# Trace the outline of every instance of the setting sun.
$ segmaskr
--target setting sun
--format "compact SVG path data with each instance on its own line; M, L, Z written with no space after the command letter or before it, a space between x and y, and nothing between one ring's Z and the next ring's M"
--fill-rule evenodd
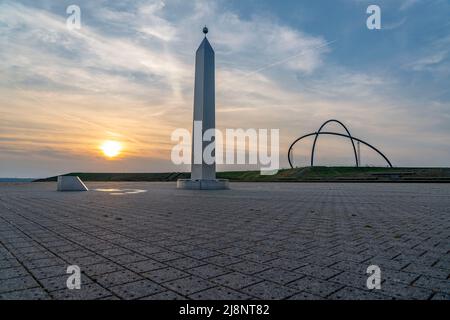
M105 141L100 147L101 150L103 151L104 155L110 158L113 158L119 155L122 149L122 144L116 141Z

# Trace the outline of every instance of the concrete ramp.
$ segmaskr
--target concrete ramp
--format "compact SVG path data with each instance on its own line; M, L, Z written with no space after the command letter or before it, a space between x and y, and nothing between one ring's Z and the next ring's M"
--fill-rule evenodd
M57 191L61 192L72 191L88 191L88 189L78 176L58 176L57 181Z

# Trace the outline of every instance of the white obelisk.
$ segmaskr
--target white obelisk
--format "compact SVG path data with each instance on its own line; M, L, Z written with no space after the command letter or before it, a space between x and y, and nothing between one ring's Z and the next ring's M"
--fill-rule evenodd
M204 134L206 130L215 128L215 53L206 36L207 29L204 29L205 36L196 53L195 70L194 108L193 118L194 122L193 128L191 170L191 180L216 180L216 164L206 164L202 156L205 148L209 143L204 141L200 141L198 134Z
M208 130L215 129L215 53L206 36L208 29L206 27L202 30L205 36L196 53L195 68L194 110L193 115L192 152L191 167L191 180L178 180L178 187L186 189L228 189L228 180L220 180L216 179L216 163L206 163L203 154L204 150L212 141L203 141L203 134Z

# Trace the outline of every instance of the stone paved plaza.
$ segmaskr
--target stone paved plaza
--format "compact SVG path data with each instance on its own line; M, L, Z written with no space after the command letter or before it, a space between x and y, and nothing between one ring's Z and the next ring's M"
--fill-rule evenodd
M38 183L18 184L0 183L0 299L445 299L450 300L450 184L240 183L232 183L229 191L199 191L177 190L174 183L86 183L91 191L84 193L56 193L56 183ZM382 273L381 290L368 290L366 269L370 265L379 265ZM82 272L81 290L69 290L66 286L68 265L78 265Z

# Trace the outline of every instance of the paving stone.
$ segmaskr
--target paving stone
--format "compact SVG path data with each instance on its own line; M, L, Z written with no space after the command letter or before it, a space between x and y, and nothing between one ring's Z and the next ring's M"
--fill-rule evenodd
M94 276L94 280L100 284L104 287L108 288L114 286L131 282L134 282L139 280L143 280L144 278L136 273L133 272L128 270L119 270L121 271L117 271L105 274Z
M229 288L221 287L215 287L190 295L189 298L196 300L247 300L252 298L252 297L243 293Z
M307 265L300 268L293 270L296 272L306 275L321 279L326 280L333 277L337 275L342 272L335 269L320 266L316 265Z
M415 299L422 300L427 300L432 297L433 293L432 290L416 287L406 285L399 283L387 282L381 284L381 288L380 293L396 298L394 299L407 300Z
M396 282L405 284L409 285L413 283L419 276L416 274L402 271L398 271L389 269L381 269L381 276L383 281Z
M342 288L344 285L333 283L319 279L307 276L305 277L290 283L286 285L295 289L299 291L305 291L324 298Z
M274 254L262 253L251 252L240 256L238 257L242 259L259 263L263 263L279 258L278 256Z
M170 246L170 250L174 251L175 252L182 253L188 251L194 250L195 248L195 246L183 244L178 244L176 245Z
M242 261L242 262L228 266L230 269L243 273L251 275L257 273L261 272L265 270L270 269L270 266L258 263L256 263L248 261Z
M5 260L0 260L0 269L10 268L15 267L19 267L20 265L20 264L17 260L13 259L3 259Z
M107 296L97 299L98 300L114 300L112 301L122 300L116 296L114 296L110 295L112 296Z
M204 249L195 249L193 250L184 252L185 255L199 260L212 257L219 255L220 255L220 253L212 250Z
M283 269L273 268L254 274L254 276L257 277L274 282L278 283L283 285L298 279L304 277L304 275L294 272L291 272Z
M108 260L103 257L99 255L90 255L92 256L77 257L68 259L68 264L71 265L77 265L82 269L86 268L88 266L108 262Z
M204 261L215 264L219 266L223 266L224 267L241 262L243 260L237 257L226 255L219 255L208 258L204 259Z
M191 276L189 277L183 278L171 281L164 284L164 286L168 288L185 296L210 288L214 286L214 284L210 282L195 276Z
M24 276L20 277L11 278L0 280L0 293L4 293L6 292L13 291L22 290L30 288L38 287L38 284L32 277L28 276Z
M0 280L8 279L13 278L22 277L28 275L28 272L22 267L14 267L10 268L0 269Z
M151 280L157 283L162 283L177 279L178 279L189 276L189 274L187 273L171 267L167 267L167 268L158 269L143 273L142 275Z
M210 264L206 264L208 265L205 265L185 270L190 274L198 276L205 279L208 279L231 272L232 270L227 269L225 268Z
M450 280L443 280L429 277L425 276L420 276L420 278L412 284L416 287L418 287L430 289L436 292L449 293L450 293Z
M134 253L130 254L128 254L111 257L110 259L114 262L118 264L125 264L143 261L146 260L148 260L148 257Z
M48 257L49 253L50 252L46 252L44 248L42 246L32 245L30 246L29 246L18 248L16 250L16 254L22 254L31 253L35 253L37 258L44 258Z
M337 262L341 261L343 260L335 257L324 256L322 255L317 255L314 251L314 254L310 254L306 257L300 260L303 262L307 263L311 265L317 265L323 267L329 267Z
M450 301L450 293L441 293L439 292L437 293L433 296L431 300L441 300Z
M377 291L381 290L362 290L351 287L345 287L327 297L328 299L335 300L386 300L390 298L384 296Z
M133 282L111 287L110 290L114 293L120 298L129 300L133 299L137 299L157 293L165 291L166 289L153 282L149 280L142 280Z
M53 266L61 265L63 262L64 261L60 259L50 258L43 258L45 259L31 260L23 261L24 266L30 269L46 267Z
M134 239L130 237L123 237L121 238L116 238L114 242L122 244L123 247L136 251L138 251L142 248L145 248L149 244L143 241L135 240Z
M181 269L188 269L196 267L207 264L208 263L199 260L188 257L184 258L182 258L169 261L166 262L167 265L175 267Z
M297 269L304 266L308 264L307 262L303 261L299 261L294 259L284 258L277 258L279 259L270 260L264 264L273 267L283 269L290 271Z
M333 255L332 258L340 260L346 260L353 261L359 263L365 262L369 259L373 257L373 255L369 254L351 254L344 252L340 252L340 253Z
M347 286L351 286L355 288L362 289L366 289L367 287L367 280L369 275L361 275L348 272L345 271L327 280Z
M52 251L60 256L66 252L83 249L71 244L58 244L58 245L53 247L49 247L47 248L51 248Z
M233 272L228 274L227 274L210 279L212 282L226 286L235 289L241 289L247 286L263 281L262 279L255 276L251 276L237 272Z
M51 296L55 299L60 300L90 300L99 299L111 296L111 292L108 291L99 285L95 283L85 283L87 284L82 284L80 289L70 289L66 288L61 290L50 292Z
M70 276L70 274L65 274L67 275L53 277L51 278L47 278L39 280L43 287L49 292L54 291L67 289L67 281ZM92 280L82 273L81 274L81 285L92 283Z
M299 292L291 288L277 284L268 281L264 281L244 288L242 291L252 296L265 300L278 300L285 299Z
M111 262L105 262L101 263L85 266L81 268L80 266L81 271L89 276L93 276L105 274L110 273L116 271L123 270L124 268L118 264Z
M162 292L151 295L140 299L141 300L186 300L188 299L183 296L178 294L178 293L169 290Z
M438 268L444 269L445 270L449 270L450 268L450 261L448 260L442 259L438 261L433 265L433 267Z
M338 270L345 271L356 274L365 274L367 269L369 265L363 264L365 265L352 261L343 260L331 265L330 268Z
M133 271L140 273L147 272L153 270L161 269L166 267L168 266L164 264L153 260L147 260L143 261L136 262L129 264L125 264L125 267Z
M217 250L220 252L226 255L235 256L237 256L235 257L243 255L253 252L250 250L237 247L228 247L228 248Z
M18 259L24 263L36 263L35 261L43 260L39 262L43 263L54 262L50 260L57 260L57 259L52 253L39 249L39 251L31 252L24 253L19 251L15 255Z
M98 251L98 255L99 254L106 257L112 257L121 256L129 254L132 254L132 251L124 248L118 247L113 247L115 248L111 248L103 250Z
M145 255L151 258L152 258L153 255L158 254L160 253L162 257L165 252L168 255L173 252L171 252L166 250L165 249L158 246L156 246L150 245L146 243L144 247L139 247L141 248L136 249L139 253L140 254Z
M57 265L55 266L43 267L34 269L30 269L31 274L38 280L48 278L65 275L68 273L66 273L68 265Z
M379 266L381 270L395 270L399 271L406 267L412 261L408 258L407 260L395 260L379 259L376 257L374 257L364 263L364 267L371 265L375 265Z
M449 276L449 272L448 270L440 269L441 268L428 267L424 265L421 265L412 263L405 267L402 271L425 275L432 277L437 278L444 280L448 278Z
M41 288L33 288L31 289L22 290L18 291L14 291L6 293L1 293L0 296L0 300L49 300L52 298Z
M288 300L323 300L325 299L320 297L307 292L300 292L288 298Z
M175 252L167 251L162 251L164 252L159 252L151 254L150 257L155 260L160 262L164 262L173 260L178 259L184 257L184 256Z
M93 255L92 251L84 249L76 249L78 250L66 251L64 252L59 255L65 259L70 260L76 258L81 258L91 256Z

